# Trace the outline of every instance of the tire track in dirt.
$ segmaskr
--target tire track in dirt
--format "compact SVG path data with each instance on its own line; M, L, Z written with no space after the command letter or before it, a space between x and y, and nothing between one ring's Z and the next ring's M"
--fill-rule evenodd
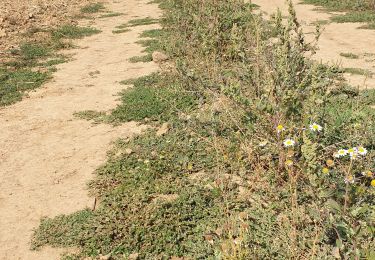
M47 248L39 252L29 251L29 243L32 230L38 226L41 216L53 217L60 214L68 214L93 205L93 198L88 197L86 184L93 177L92 173L105 161L107 152L112 142L120 137L125 138L139 133L146 128L134 122L127 123L117 127L103 124L95 125L87 121L74 118L74 112L86 110L108 110L116 107L118 96L115 95L125 87L118 83L123 80L148 74L158 70L157 65L153 63L129 63L128 58L141 54L142 48L135 43L139 34L146 29L158 28L158 25L132 27L130 33L112 34L115 27L132 19L149 17L158 18L161 14L156 4L147 4L147 0L136 0L120 1L110 0L105 3L108 10L125 13L125 16L103 18L92 21L82 21L83 25L91 25L101 30L100 34L78 41L79 48L74 50L74 61L59 65L53 80L35 92L30 93L30 97L14 105L0 109L0 259L58 259L62 250Z
M331 22L322 26L324 30L319 40L318 45L319 49L313 59L330 64L338 64L345 68L360 68L372 72L374 76L372 77L347 73L344 76L351 85L364 89L375 88L375 48L374 49L375 37L375 30L358 29L362 23L337 23ZM293 0L297 15L302 25L308 40L312 42L316 22L329 21L332 14L316 10L318 6L301 4L302 0ZM265 12L269 15L276 12L278 7L285 15L287 12L287 6L285 0L253 0L252 2L260 6L261 10ZM352 53L358 55L359 59L353 59L342 57L339 53Z

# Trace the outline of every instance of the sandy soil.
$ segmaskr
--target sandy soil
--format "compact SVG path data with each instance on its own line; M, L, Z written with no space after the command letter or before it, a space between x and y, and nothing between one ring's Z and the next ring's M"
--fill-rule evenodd
M24 0L1 0L0 3L0 58L3 51L16 46L27 38L27 41L37 40L38 34L34 34L35 38L30 39L30 35L26 36L24 34L31 29L48 29L63 24L72 24L76 23L76 19L71 18L80 14L80 8L90 3L95 3L95 0Z
M359 68L371 71L375 75L375 50L374 46L375 40L375 30L371 30L357 29L363 24L357 23L330 23L323 26L324 30L318 44L319 50L313 58L324 63L337 64L345 68ZM305 31L309 37L315 28L314 24L318 21L329 21L331 14L316 10L317 6L301 4L301 0L293 0L298 18L300 19ZM259 5L264 12L272 15L279 7L285 15L287 12L287 7L284 0L253 0L252 2ZM353 86L358 86L363 89L368 88L375 88L375 77L369 78L359 75L346 74L345 77ZM351 59L340 56L340 53L352 53L358 55L360 59Z
M74 60L59 66L53 80L37 91L30 93L30 97L14 105L0 109L0 259L58 259L62 250L48 248L38 252L29 251L29 243L32 230L38 226L41 217L46 216L51 217L61 214L68 214L87 207L92 207L94 199L89 197L86 184L92 178L93 171L105 162L106 154L112 142L118 138L125 138L141 132L145 127L132 122L116 127L108 125L94 125L88 121L76 119L73 115L74 112L86 110L108 110L114 108L118 102L116 94L124 88L119 81L148 74L157 70L157 65L153 63L130 63L126 60L132 56L141 55L142 48L135 43L140 32L146 29L157 28L157 25L135 27L129 32L121 34L113 34L112 31L116 26L136 17L140 18L149 16L156 18L161 14L156 5L148 5L146 0L132 0L122 1L108 0L106 7L111 11L124 13L127 15L116 17L99 19L89 22L93 26L100 29L102 33L77 42L80 48L74 50Z

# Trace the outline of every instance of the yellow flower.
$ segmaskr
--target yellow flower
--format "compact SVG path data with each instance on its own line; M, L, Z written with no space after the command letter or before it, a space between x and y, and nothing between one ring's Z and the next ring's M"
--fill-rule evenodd
M350 175L348 176L344 179L345 184L346 183L348 183L352 184L356 181L355 180L354 176Z
M323 174L328 174L329 173L329 169L325 167L322 169Z
M279 133L285 130L284 126L280 124L276 127L277 133Z
M375 187L375 179L371 181L371 186L374 187Z
M329 167L333 167L335 164L333 160L330 159L326 161L326 165Z
M190 172L193 168L193 166L191 162L189 162L187 168Z
M362 172L362 174L363 176L371 178L373 175L374 174L370 171L366 171Z
M286 166L289 167L293 165L293 161L291 160L286 160L285 163Z

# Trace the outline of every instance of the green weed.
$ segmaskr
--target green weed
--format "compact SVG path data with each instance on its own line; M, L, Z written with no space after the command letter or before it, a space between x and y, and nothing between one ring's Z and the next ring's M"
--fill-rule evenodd
M109 254L112 259L122 259L136 253L140 259L168 259L175 257L198 259L292 259L369 258L373 253L374 238L372 201L375 183L372 171L374 164L375 130L373 126L375 112L368 106L372 101L372 93L360 92L344 86L341 78L342 70L312 62L305 56L316 48L315 44L306 43L292 5L286 22L278 12L271 21L266 21L253 12L253 7L241 0L216 1L208 0L201 4L194 0L169 0L162 3L167 9L162 36L163 50L175 60L175 68L167 72L121 82L135 86L121 93L122 103L108 115L115 123L136 120L149 123L156 127L165 122L169 122L169 128L161 133L153 130L132 140L120 140L105 165L98 170L96 177L89 185L92 193L102 203L87 218L71 215L43 221L33 240L34 248L49 244L57 246L76 246L80 248L77 259Z
M113 30L112 33L115 34L125 33L131 31L130 29L120 29L118 30Z
M133 63L144 62L151 62L153 59L151 54L145 54L147 55L140 56L136 56L129 58L129 62Z
M332 21L340 23L353 22L364 22L370 24L366 28L371 30L371 24L375 22L375 17L374 13L375 9L375 3L371 0L361 0L357 1L343 0L345 1L339 0L304 0L303 2L308 4L312 4L322 6L330 11L337 11L346 12L346 14L333 16Z
M116 17L124 15L123 13L115 12L111 12L100 16L99 18L105 18Z
M373 73L371 71L359 68L344 68L344 72L347 73L349 73L355 75L361 75L365 76L372 77Z
M65 38L70 39L80 39L84 37L90 36L101 32L100 31L94 28L88 27L81 27L73 25L65 25L52 31L52 37L55 39L61 39Z
M130 20L128 23L117 26L117 28L121 29L129 27L133 27L137 26L146 25L154 24L158 22L158 19L155 19L148 17L145 18L137 19Z
M167 120L181 112L186 112L192 109L196 104L196 97L192 94L188 93L181 95L184 90L179 88L177 84L174 88L166 88L158 85L159 77L156 73L149 76L139 78L133 82L134 86L133 88L124 90L121 95L122 104L112 111L111 117L113 121L120 122L125 122L134 120L137 121L147 119L155 121L156 120Z
M104 112L95 111L91 110L86 110L88 111L83 111L74 113L74 117L75 116L81 119L87 120L91 120L95 122L95 123L99 123L106 122L108 117L107 118L107 114Z
M340 56L351 59L358 59L359 57L358 55L351 53L340 53Z
M0 69L0 106L10 105L22 99L22 94L26 91L32 90L42 85L49 77L48 73L34 72L28 69L22 69L15 71L9 71L5 69Z
M81 12L86 14L90 14L99 12L104 9L104 5L101 3L92 3L94 4L89 4L81 8Z
M142 32L140 36L142 38L157 38L162 36L163 30L161 29L150 29L152 30L147 30Z
M51 31L51 39L44 42L34 42L32 43L26 42L11 51L13 58L0 66L0 106L10 105L17 101L21 100L25 92L32 90L42 85L49 77L51 73L56 71L55 65L65 62L65 58L55 54L56 51L62 48L70 47L70 44L62 41L63 38L72 39L82 38L99 32L98 30L91 28L81 27L70 25L66 25ZM47 67L49 72L39 72L38 67ZM28 32L31 33L40 31L39 29L35 29Z
M141 37L155 38L156 39L140 40L135 43L137 43L141 45L141 46L146 48L141 52L146 52L147 54L142 56L138 56L132 57L128 60L133 63L142 62L150 62L153 60L152 55L153 52L159 50L163 49L162 45L160 41L161 34L160 30L147 30L149 31L144 31L141 35Z

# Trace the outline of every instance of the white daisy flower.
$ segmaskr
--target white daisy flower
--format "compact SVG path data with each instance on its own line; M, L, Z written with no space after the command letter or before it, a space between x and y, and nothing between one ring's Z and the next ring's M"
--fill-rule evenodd
M285 139L283 143L285 147L291 147L295 145L295 141L291 139Z
M367 153L368 152L367 149L361 146L360 147L359 146L357 150L360 155L365 156Z
M338 158L346 156L348 153L348 151L344 149L341 149L337 151L334 155L334 157Z
M323 127L316 123L314 123L309 126L309 127L311 131L316 132L320 132L323 128Z
M356 147L352 147L354 148L349 148L347 151L349 155L352 159L355 159L357 157L358 153L358 148Z
M356 181L355 180L354 176L351 175L347 176L344 180L344 181L346 184L350 183L348 184L352 184Z

